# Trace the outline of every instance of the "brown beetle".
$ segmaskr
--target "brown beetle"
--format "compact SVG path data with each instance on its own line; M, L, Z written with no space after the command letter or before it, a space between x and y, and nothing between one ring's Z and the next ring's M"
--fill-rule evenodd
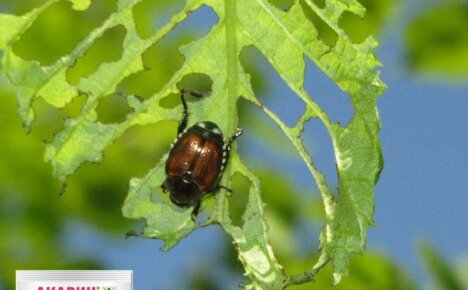
M232 142L242 134L242 129L238 128L235 134L229 138L228 142L224 142L222 133L218 126L214 123L209 121L200 122L187 129L187 120L188 116L187 105L184 98L184 89L181 93L181 98L184 110L183 117L179 123L178 132L178 136L171 146L171 149L166 164L166 178L164 182L161 186L164 192L169 192L170 198L173 203L179 206L184 207L194 206L192 217L196 216L200 207L202 197L206 194L220 188L226 188L218 184L219 180L228 160Z

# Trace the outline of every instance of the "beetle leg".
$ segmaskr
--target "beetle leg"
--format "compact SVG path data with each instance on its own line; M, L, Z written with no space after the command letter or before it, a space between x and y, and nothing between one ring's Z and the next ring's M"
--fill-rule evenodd
M224 145L223 148L223 157L221 166L220 170L222 173L226 167L227 162L229 159L231 148L231 146L235 139L241 135L242 135L243 131L241 128L237 128L236 133L232 135Z
M131 230L125 233L125 239L127 239L131 237L142 237L142 235L138 233L134 230Z
M243 129L241 128L237 128L236 133L232 135L229 139L227 143L228 144L228 148L230 148L231 145L235 139L241 135L242 135L243 131Z
M194 222L196 218L196 217L198 214L201 204L201 200L198 200L195 205L192 212L191 217Z
M218 189L222 189L220 188L227 190L225 191L229 191L231 194L233 191L233 190L229 188L222 185L219 185L215 188Z
M207 96L211 93L210 92L206 92L194 90L188 89L181 89L185 92L183 93L187 93L193 96L198 98L202 98Z
M222 160L226 160L226 164L229 158L232 143L236 140L235 139L241 135L242 135L243 131L241 128L237 128L236 133L232 135L224 146L223 149L225 150L226 154L225 159ZM224 166L225 164L223 164L223 168Z
M165 192L166 194L166 187L164 182L162 185L161 183L161 188L164 194Z
M189 113L188 112L187 104L185 98L185 94L189 94L195 97L199 97L200 98L204 97L209 94L208 93L187 89L181 89L180 91L180 95L183 106L183 115L182 120L179 121L178 132L178 134L182 133L185 129L187 125L187 121Z
M184 95L185 95L186 91L187 90L183 89L180 91L180 95L183 107L183 116L181 120L179 122L178 131L178 135L184 131L187 125L187 123L188 115L189 115L187 106Z

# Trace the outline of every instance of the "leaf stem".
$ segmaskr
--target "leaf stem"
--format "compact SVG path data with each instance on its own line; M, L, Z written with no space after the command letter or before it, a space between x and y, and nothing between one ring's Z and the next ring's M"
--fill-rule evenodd
M303 273L295 275L292 275L288 277L284 284L284 288L295 285L298 285L314 281L314 278L318 273L329 261L328 259L323 259L322 261L315 266L309 271L307 271Z
M236 34L237 0L226 0L224 8L225 8L224 14L226 46L226 60L227 58L226 69L227 93L225 101L227 108L227 126L226 131L228 135L236 130L238 121L236 106L237 100L239 96L238 83L238 54ZM218 209L214 216L216 220L222 224L227 222L226 218L227 218L226 212L229 206L224 192L220 193L217 198L217 207ZM225 181L229 182L231 174L231 165L225 170L230 173L224 175L226 176Z
M227 85L228 125L227 132L234 132L236 128L237 124L236 104L239 93L238 92L238 54L236 34L236 26L237 0L226 0L225 5L225 27L226 37L227 77Z

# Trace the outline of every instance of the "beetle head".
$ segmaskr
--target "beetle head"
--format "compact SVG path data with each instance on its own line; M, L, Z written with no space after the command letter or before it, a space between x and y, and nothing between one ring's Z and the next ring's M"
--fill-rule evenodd
M178 176L174 176L170 177L167 177L163 185L165 190L169 192L171 201L175 204L182 207L186 207L194 205L198 201L199 201L202 196L202 194L195 183Z

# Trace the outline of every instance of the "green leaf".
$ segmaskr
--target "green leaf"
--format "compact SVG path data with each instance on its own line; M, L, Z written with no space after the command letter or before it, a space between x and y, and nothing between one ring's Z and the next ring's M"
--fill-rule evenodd
M334 29L338 36L335 46L331 47L317 39L315 27L305 20L303 12L299 5L292 6L288 12L279 11L268 7L265 3L256 7L250 3L241 10L250 12L238 17L246 22L242 28L251 27L244 34L249 35L248 44L253 43L267 58L286 82L308 106L306 112L295 128L289 128L273 113L263 106L255 99L248 83L243 83L244 95L257 104L278 124L296 146L316 180L321 192L327 216L327 222L321 234L321 242L322 256L314 269L318 269L330 259L334 267L335 284L339 282L342 276L347 274L347 266L351 253L361 253L365 246L365 229L373 224L374 201L373 189L383 165L380 145L377 135L380 128L380 123L375 104L377 97L384 91L385 87L379 78L379 74L374 70L379 64L371 51L376 47L376 43L371 37L361 44L353 44L339 27L337 22L340 14L345 10L343 3L336 1L328 1L325 9L320 9L310 1L306 1L315 12ZM350 124L345 128L331 122L328 117L308 95L303 89L304 54L312 60L337 83L339 87L350 95L356 113ZM322 173L317 170L305 149L300 138L305 121L313 117L320 119L325 125L333 142L338 171L339 187L338 197L333 197ZM362 13L362 7L353 1L349 3L355 3L346 10ZM261 36L267 34L276 35L270 39ZM297 277L299 281L306 279L307 275Z
M146 39L141 38L136 29L132 11L138 0L119 0L115 12L76 46L70 53L49 66L43 66L39 62L26 60L15 54L11 46L34 22L44 9L56 2L51 0L39 8L23 16L0 15L0 32L6 32L0 40L2 70L16 89L20 114L28 130L35 118L32 106L35 100L40 99L53 106L63 108L79 95L88 96L79 116L66 121L64 127L47 146L45 159L52 163L54 175L63 182L84 163L101 161L104 150L133 126L153 124L166 120L178 120L181 115L180 107L170 109L160 106L160 100L171 94L178 93L177 85L184 76L194 73L208 75L213 82L210 96L189 104L190 110L189 126L201 120L216 122L227 137L235 132L237 125L237 101L241 96L260 108L281 128L306 163L320 190L326 215L326 223L320 235L322 253L315 267L302 275L288 277L276 259L270 246L258 179L242 162L234 151L220 184L229 187L232 176L237 173L246 177L251 183L248 201L241 226L234 226L229 215L229 200L224 189L216 193L214 205L204 226L218 223L231 236L250 281L246 289L281 289L285 286L310 281L320 268L331 260L335 284L346 274L351 253L362 253L365 247L367 227L372 226L374 207L373 191L382 167L382 156L377 135L381 127L375 102L385 89L375 68L380 65L372 53L378 43L371 37L356 45L337 23L345 11L361 16L365 13L364 7L354 0L327 0L321 9L310 0L304 2L339 37L331 46L322 41L315 26L305 15L299 0L286 11L280 10L266 0L187 0L181 11L174 13L168 23ZM132 110L121 123L104 124L99 121L96 109L101 99L115 92L118 85L129 76L144 70L142 54L168 35L172 29L202 5L208 5L218 15L219 20L204 37L180 48L185 61L159 92L144 100L129 95L127 101ZM166 155L144 177L131 179L129 193L123 208L125 217L147 220L141 236L164 240L163 250L168 250L197 227L190 217L191 209L180 210L169 201L168 196L161 193ZM250 80L239 60L240 53L246 46L253 46L265 56L280 76L306 105L306 111L294 127L290 128L256 98L251 87ZM333 123L304 88L305 56L311 60L349 96L355 110L355 116L346 127ZM93 46L97 39L116 26L122 26L126 30L122 57L115 62L103 63L96 71L80 80L77 85L69 84L66 75L68 69ZM312 118L318 118L325 126L333 142L339 182L338 193L334 196L323 175L315 166L302 141L301 136L305 123ZM87 9L89 1L72 1L74 9Z
M418 73L445 78L448 76L458 79L465 80L468 75L468 31L466 28L468 25L468 3L461 1L448 1L439 5L428 8L414 18L409 25L406 32L406 52L408 56L408 63L410 67Z
M464 289L463 283L459 280L454 271L453 266L448 263L443 256L440 255L432 245L428 242L422 241L419 246L419 249L426 265L431 275L435 280L438 289L450 289L455 290L460 289Z

